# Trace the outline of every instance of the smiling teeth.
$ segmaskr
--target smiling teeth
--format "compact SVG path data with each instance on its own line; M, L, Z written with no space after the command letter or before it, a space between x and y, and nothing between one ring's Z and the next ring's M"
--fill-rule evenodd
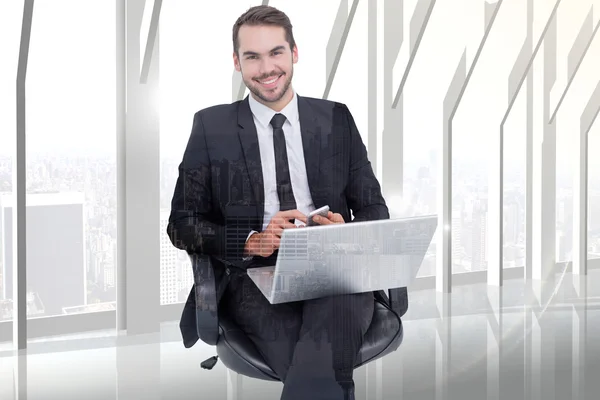
M266 84L270 84L275 82L278 78L279 77L275 77L274 79L268 81L264 81L261 83Z

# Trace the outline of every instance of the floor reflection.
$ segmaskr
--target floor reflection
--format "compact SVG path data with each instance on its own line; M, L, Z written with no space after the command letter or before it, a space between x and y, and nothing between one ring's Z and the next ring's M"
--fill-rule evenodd
M455 286L453 294L441 294L430 290L410 292L411 307L404 320L405 341L397 352L355 371L357 399L377 400L392 399L595 399L600 389L600 324L600 270L592 269L587 276L565 274L545 282L510 280L501 288L484 285ZM62 350L54 343L48 350L16 355L3 352L0 357L0 399L7 399L200 399L279 399L282 384L251 379L230 372L219 362L212 371L201 370L199 362L215 354L212 347L200 345L185 350L180 342L160 340L173 335L158 335L118 339L113 346L97 345L93 338L85 350L79 345L69 348L67 340ZM178 330L177 323L163 325L165 331Z

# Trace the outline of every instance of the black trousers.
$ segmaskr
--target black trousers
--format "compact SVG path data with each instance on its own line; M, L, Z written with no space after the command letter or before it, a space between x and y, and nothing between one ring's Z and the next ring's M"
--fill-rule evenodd
M220 308L228 313L253 342L268 364L277 374L284 384L281 400L309 399L314 400L354 399L353 371L364 336L371 322L374 310L374 297L372 292L348 295L343 295L272 305L268 301L248 276L244 273L234 273L221 301Z

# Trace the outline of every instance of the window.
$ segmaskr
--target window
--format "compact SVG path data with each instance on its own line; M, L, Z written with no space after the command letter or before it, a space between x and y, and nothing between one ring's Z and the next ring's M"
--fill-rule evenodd
M28 316L32 318L115 309L116 243L116 229L115 44L115 3L106 1L82 2L75 0L65 0L58 2L36 2L34 7L27 76L27 210L27 296ZM12 302L12 183L8 178L9 158L3 158L0 164L0 227L2 238L2 302ZM2 17L2 27L6 19L9 40L1 54L10 54L8 66L3 62L1 77L11 90L2 91L2 102L8 102L12 118L2 118L2 131L14 136L14 83L23 5L10 6L12 18Z
M7 197L13 196L12 170L15 147L16 123L16 93L15 84L17 72L20 31L23 7L23 1L0 2L0 35L3 39L0 43L0 56L3 60L0 64L0 195ZM4 229L0 229L0 321L12 319L12 301L6 297L7 286L13 283L6 281L5 240Z
M452 215L452 243L453 273L484 271L498 267L498 260L493 260L493 254L498 245L502 246L501 268L523 266L525 261L525 184L526 92L522 86L504 126L504 141L502 195L503 199L500 243L491 243L492 234L498 220L493 220L498 212L490 198L491 189L497 182L491 178L491 173L497 170L499 150L498 142L502 121L509 105L507 94L511 85L510 78L526 32L525 8L518 9L516 5L508 11L500 11L492 22L490 18L497 4L487 3L479 8L469 8L468 31L465 38L468 44L465 53L466 61L462 78L467 84L453 120ZM484 36L489 23L493 23L492 30L488 37ZM484 49L476 60L475 56L482 45ZM461 43L458 50L462 53L464 47ZM503 8L513 7L502 3Z
M527 127L527 96L528 96L525 83L517 97L509 118L505 126L504 147L504 194L503 215L504 227L503 250L504 268L523 267L526 262L526 180L526 149Z
M592 156L600 149L600 125L598 117L589 134L588 151L588 160L589 164L588 171L588 186L589 190L588 199L588 259L596 259L600 258L600 172L600 162L597 158Z

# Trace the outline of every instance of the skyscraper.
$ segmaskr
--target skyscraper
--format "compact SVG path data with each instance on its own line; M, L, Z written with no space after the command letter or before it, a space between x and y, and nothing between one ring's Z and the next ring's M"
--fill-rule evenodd
M27 248L27 288L28 296L36 296L43 305L43 316L62 315L64 308L85 305L87 301L87 291L85 257L84 193L66 193L27 194L26 220L27 234L26 244ZM0 196L0 247L3 269L3 277L1 298L5 300L12 299L13 259L13 196L4 194Z
M514 244L518 243L522 219L521 207L515 194L511 194L506 197L504 208L504 242L507 244Z
M458 270L462 270L463 266L463 262L462 255L464 252L462 240L463 220L463 206L462 202L458 198L454 198L453 200L451 230L452 228L452 261L455 268L458 267Z
M160 304L172 304L178 302L178 284L176 262L179 249L173 246L166 231L170 212L166 209L162 209L160 217Z
M485 270L487 269L487 225L488 220L487 203L487 199L477 201L473 209L472 245L472 271Z
M588 216L589 230L594 231L600 231L600 193L598 192L590 193L588 204L588 210L589 215Z

